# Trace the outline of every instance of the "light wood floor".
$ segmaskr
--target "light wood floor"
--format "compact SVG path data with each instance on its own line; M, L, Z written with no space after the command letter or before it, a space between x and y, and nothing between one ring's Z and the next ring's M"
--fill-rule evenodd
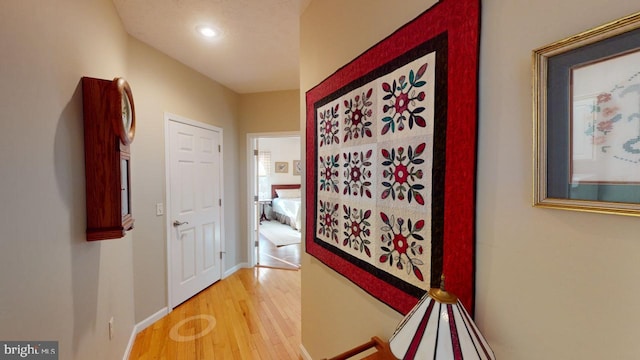
M179 306L166 316L138 334L129 358L130 360L143 359L197 360L222 359L271 359L275 360L302 359L299 354L301 339L300 278L300 271L295 271L265 268L242 269L225 279L219 281Z

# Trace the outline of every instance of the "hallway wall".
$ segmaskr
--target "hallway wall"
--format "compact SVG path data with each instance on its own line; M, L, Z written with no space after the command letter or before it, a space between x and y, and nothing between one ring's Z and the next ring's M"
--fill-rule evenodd
M238 170L238 119L239 96L228 89L128 36L111 0L0 1L0 77L0 107L3 111L0 135L0 204L0 224L3 230L0 247L0 340L58 340L61 359L122 359L135 324L167 306L165 217L155 215L155 203L164 203L164 146L163 113L167 111L224 128L226 257L230 268L247 256L237 251L239 243ZM119 75L130 81L137 112L137 132L131 147L132 205L134 228L122 239L92 242L85 241L86 225L81 76L111 79ZM109 340L108 323L114 317L114 337Z
M224 173L223 178L224 192L225 259L226 267L222 273L242 261L245 253L238 250L242 245L239 236L239 226L244 212L238 204L240 188L237 180L241 171L235 164L242 160L235 151L238 145L239 127L239 95L130 36L128 44L128 63L129 81L136 94L136 110L139 121L136 138L132 145L132 179L134 185L138 184L133 194L136 223L136 240L133 244L136 298L136 322L140 322L167 305L166 217L167 211L165 193L165 163L164 113L168 112L196 121L223 128L223 153ZM165 216L156 216L155 203L165 203Z
M0 227L2 231L0 246L0 340L38 341L51 340L59 341L60 359L122 359L134 323L133 254L132 250L133 232L129 232L123 239L93 242L86 242L84 155L81 76L88 76L111 79L116 76L126 76L127 37L111 0L61 0L57 1L24 0L0 2L0 79L0 107L2 114L0 137ZM115 329L114 338L109 340L108 321L113 316Z
M479 131L476 220L476 321L499 359L631 359L640 353L637 325L640 321L640 313L635 311L640 285L636 278L640 270L640 223L637 218L546 209L532 207L532 89L531 50L639 11L636 3L624 1L567 0L563 1L483 0L481 20L479 107ZM301 100L304 92L430 6L432 2L405 1L402 6L384 0L316 0L311 3L301 17ZM366 341L375 334L387 340L402 317L310 256L304 255L302 267L302 289L303 345L315 359L333 355ZM301 107L301 129L305 126Z
M240 189L239 205L242 213L239 236L242 241L238 251L244 254L248 254L249 230L248 215L249 197L248 171L247 156L248 134L275 133L292 133L300 130L299 115L300 100L299 96L300 92L296 89L279 91L243 94L240 95L239 138L237 153L241 162L238 167L240 172L239 179L236 180ZM245 263L249 262L248 255L244 255L240 260Z

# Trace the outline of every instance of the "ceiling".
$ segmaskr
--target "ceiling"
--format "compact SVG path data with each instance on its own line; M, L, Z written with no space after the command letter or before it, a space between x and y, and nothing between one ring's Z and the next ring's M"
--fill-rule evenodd
M132 36L238 93L248 93L295 89L299 89L299 16L311 0L112 0L127 32ZM198 25L210 25L222 34L213 38L204 38L195 30Z

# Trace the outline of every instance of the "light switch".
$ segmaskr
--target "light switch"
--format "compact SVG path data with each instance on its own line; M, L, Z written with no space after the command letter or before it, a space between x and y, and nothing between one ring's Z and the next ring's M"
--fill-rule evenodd
M156 215L159 216L165 215L164 214L164 208L163 203L157 203L156 206Z

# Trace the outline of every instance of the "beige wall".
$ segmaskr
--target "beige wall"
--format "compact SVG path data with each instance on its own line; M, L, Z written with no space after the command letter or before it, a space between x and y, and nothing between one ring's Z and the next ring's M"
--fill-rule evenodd
M246 253L237 251L239 230L238 167L228 164L237 164L239 95L191 70L127 35L111 0L64 0L54 1L27 0L0 2L0 101L2 112L0 139L0 227L0 340L59 340L61 359L122 359L135 324L167 306L165 217L155 217L155 203L164 203L164 111L223 128L225 218L227 269L244 260ZM123 75L132 86L137 113L137 132L132 147L132 207L136 227L122 239L89 243L85 241L85 212L81 80L82 75L108 79ZM108 322L113 315L116 335L109 341Z
M246 257L245 252L238 251L239 241L238 231L240 211L238 200L240 188L238 184L239 166L231 166L239 161L237 152L239 95L192 70L135 39L130 38L128 49L128 79L133 90L138 121L135 140L132 145L132 164L133 200L136 223L134 248L136 322L140 322L167 305L166 226L164 216L156 216L155 203L165 203L165 170L164 113L168 112L193 120L223 128L224 196L224 206L226 269L232 267Z
M240 96L240 130L241 134L251 133L276 132L299 131L300 127L300 120L298 110L300 105L299 90L286 90L282 91L242 94Z
M241 240L238 250L242 255L242 262L249 262L247 245L249 240L247 216L249 203L247 176L247 134L288 133L300 131L300 121L299 114L300 102L298 90L279 91L243 94L240 95L239 117L239 133L237 150L238 154L240 176L236 181L240 189L240 227L241 231L239 236Z
M640 271L640 222L635 218L532 208L532 153L531 50L538 47L637 11L637 4L620 0L607 2L572 0L560 2L548 0L537 1L483 0L482 14L479 102L479 127L477 211L476 319L499 359L635 359L640 352L637 327L640 317L636 304L640 291L637 275ZM301 18L301 94L413 17L429 6L420 1L408 1L401 7L384 0L312 1ZM387 339L400 319L399 315L311 257L304 255L302 267L302 344L315 359L335 354L377 335Z
M478 157L477 240L477 279L476 284L477 320L500 359L538 359L543 349L550 359L636 359L640 353L640 344L637 340L640 312L636 311L640 288L637 276L640 272L640 224L639 218L581 213L532 207L532 145L531 50L638 11L638 4L620 0L604 2L590 0L534 1L484 0L483 4L480 70L480 127Z
M85 242L85 210L82 99L80 81L82 76L109 78L126 74L127 36L111 1L54 0L0 1L0 105L1 113L0 150L0 240L0 340L59 340L60 359L122 359L134 322L133 289L132 232L119 241ZM109 341L107 322L112 315L115 321L115 338Z

